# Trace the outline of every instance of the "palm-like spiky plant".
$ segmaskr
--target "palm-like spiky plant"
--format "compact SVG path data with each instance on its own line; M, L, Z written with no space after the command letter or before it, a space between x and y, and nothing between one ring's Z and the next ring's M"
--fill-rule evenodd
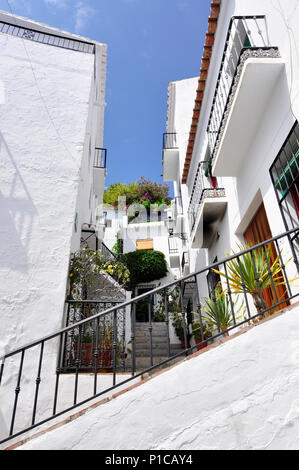
M269 246L267 250L260 247L231 260L227 264L227 270L229 285L233 294L247 293L252 295L254 303L258 313L261 313L265 308L264 301L260 294L262 292L267 288L273 285L276 286L286 284L282 275L278 256L271 262L271 247ZM239 246L241 251L248 249L250 245ZM226 277L226 275L218 270L213 270L220 275Z

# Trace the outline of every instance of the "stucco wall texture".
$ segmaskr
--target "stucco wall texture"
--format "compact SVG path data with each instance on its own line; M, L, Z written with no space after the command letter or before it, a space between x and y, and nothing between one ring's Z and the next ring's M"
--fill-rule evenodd
M1 335L0 353L6 352L52 332L61 327L71 241L74 224L76 206L89 106L95 56L28 41L8 35L0 35L0 76L2 91L2 100L0 107L0 289L1 326L6 335Z
M153 450L176 449L299 449L299 443L299 352L298 328L299 324L299 307L297 306L283 314L251 329L244 334L236 337L153 378L142 385L93 410L65 425L24 444L19 450L68 449L148 449Z

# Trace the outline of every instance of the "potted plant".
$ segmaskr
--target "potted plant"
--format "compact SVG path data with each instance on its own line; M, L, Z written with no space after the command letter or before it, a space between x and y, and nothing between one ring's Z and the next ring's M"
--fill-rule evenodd
M82 337L80 353L78 343L79 339L79 335L75 335L73 341L74 355L75 361L80 354L80 363L81 367L95 366L95 337L92 336L89 331L85 331ZM104 342L100 334L98 340L98 345L97 366L104 368L111 368L113 360L113 356L112 352L113 346L112 334L112 330L110 326L105 325L105 331Z
M206 325L202 325L202 328L199 319L195 318L192 325L192 334L196 344L198 344L197 349L198 350L205 348L208 344L208 339L211 338L212 334L208 326ZM194 312L193 312L195 316L198 313Z
M235 314L235 319L240 319L239 318L244 311L243 306L243 301L239 307L236 306L237 300L233 304L234 314L233 314L228 296L222 289L220 281L215 288L214 293L204 299L205 303L203 306L202 320L207 324L208 329L212 334L219 331L219 329L224 332L223 335L228 337L229 333L227 329L234 325L234 316Z

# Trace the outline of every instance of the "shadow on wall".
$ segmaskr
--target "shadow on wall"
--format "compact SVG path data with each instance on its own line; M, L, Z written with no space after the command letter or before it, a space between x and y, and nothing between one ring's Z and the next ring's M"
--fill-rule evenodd
M37 211L34 205L27 188L18 169L15 161L1 132L0 133L0 233L0 267L8 267L12 270L25 272L28 268L28 249L31 238L34 219L37 215Z

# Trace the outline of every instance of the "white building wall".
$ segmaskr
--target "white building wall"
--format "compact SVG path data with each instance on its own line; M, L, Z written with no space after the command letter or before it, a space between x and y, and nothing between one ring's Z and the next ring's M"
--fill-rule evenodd
M205 155L207 144L207 127L229 22L232 16L243 15L266 15L268 31L271 45L278 47L282 58L285 62L285 69L278 79L269 102L263 112L263 118L259 123L258 130L248 151L240 172L237 177L217 177L218 187L225 187L228 202L227 211L218 229L220 236L207 251L206 264L212 263L216 256L221 260L232 248L236 249L238 243L243 243L243 234L262 201L266 210L269 223L273 236L285 231L284 225L270 177L269 169L276 157L295 120L299 118L299 107L298 96L299 84L298 51L299 35L297 26L299 18L298 1L283 2L266 0L259 1L240 0L232 1L228 0L222 2L215 40L204 97L187 185L189 196L191 193L198 163ZM202 267L202 256L197 255L197 250L192 250L191 263L196 270ZM243 145L236 134L236 147Z
M1 220L0 235L0 293L1 323L0 356L58 330L63 326L63 316L70 252L79 248L81 225L90 215L95 204L92 186L94 147L96 141L102 142L105 77L106 45L96 45L96 55L48 45L0 33L0 75L3 94L0 117L1 144L0 149L0 216ZM1 419L8 427L10 418L7 410L13 397L9 392L17 385L9 379L15 377L18 365L9 360L10 375L4 375L1 390ZM49 383L55 380L57 353L57 341L49 342L47 367L43 379L46 385L48 373ZM0 19L60 35L64 33L29 21L1 13ZM19 405L24 426L30 421L30 403L33 395L25 391L22 396L23 404ZM23 380L35 380L35 353L26 355ZM99 112L98 120L93 120L97 108ZM77 212L77 232L73 229ZM91 139L91 153L89 149L89 139Z

